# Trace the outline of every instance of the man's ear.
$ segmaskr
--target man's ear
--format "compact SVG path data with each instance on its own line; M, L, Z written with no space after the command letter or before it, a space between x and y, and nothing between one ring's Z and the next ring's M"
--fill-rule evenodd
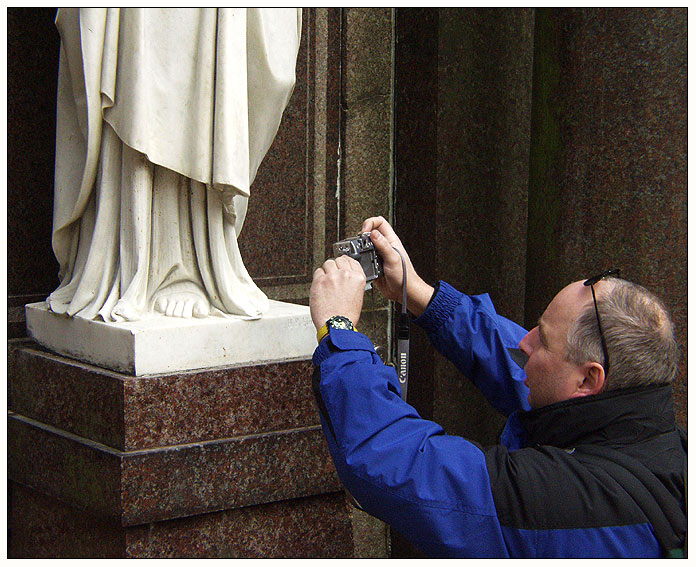
M583 373L584 377L583 381L578 388L576 395L579 396L596 395L603 391L605 383L605 374L603 366L596 362L587 362L583 368Z

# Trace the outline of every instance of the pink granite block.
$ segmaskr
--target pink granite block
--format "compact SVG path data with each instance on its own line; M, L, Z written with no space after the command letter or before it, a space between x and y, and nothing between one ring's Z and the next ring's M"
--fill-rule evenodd
M13 484L11 490L10 522L12 526L8 542L8 557L13 558L344 558L354 556L350 514L342 492L318 496L217 512L185 518L123 528L118 522L83 512L33 490Z
M337 491L340 486L319 426L124 453L69 434L15 414L10 414L8 421L8 477L13 481L35 489L96 515L117 520L125 526Z
M313 369L310 361L297 361L248 366L233 366L200 371L193 371L137 377L107 370L50 353L29 340L10 341L8 363L9 410L60 429L123 451L181 444L318 425L319 418L310 384Z

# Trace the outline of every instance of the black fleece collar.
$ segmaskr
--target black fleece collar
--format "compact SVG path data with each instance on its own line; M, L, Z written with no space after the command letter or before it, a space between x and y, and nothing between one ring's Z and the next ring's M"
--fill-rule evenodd
M673 405L673 396L671 384L663 385L629 388L611 391L607 393L568 400L533 410L519 413L519 418L527 433L527 446L550 445L557 447L568 448L585 443L608 444L615 446L629 445L676 429Z

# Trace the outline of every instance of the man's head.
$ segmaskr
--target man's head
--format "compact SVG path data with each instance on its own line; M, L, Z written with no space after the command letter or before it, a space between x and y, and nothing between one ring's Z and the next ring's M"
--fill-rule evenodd
M591 291L582 281L571 283L553 299L540 319L539 324L523 338L519 346L529 357L525 370L527 377L526 383L530 389L529 402L535 408L577 397L597 394L604 391L632 386L670 382L676 374L678 351L672 323L664 306L656 297L642 287L620 279L610 278L594 284L602 327L610 360L610 374L605 374L605 362Z

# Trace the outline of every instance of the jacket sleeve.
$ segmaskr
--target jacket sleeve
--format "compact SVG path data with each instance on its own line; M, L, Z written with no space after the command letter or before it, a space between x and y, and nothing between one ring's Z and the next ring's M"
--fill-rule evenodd
M339 476L346 489L367 512L385 521L428 555L438 557L507 557L491 491L485 456L478 446L460 437L446 435L439 425L420 418L416 410L401 400L398 378L394 369L383 364L367 336L351 331L330 329L329 337L318 346L314 356L315 370L313 384L328 445Z
M529 410L528 395L529 391L524 382L526 373L510 358L507 348L516 348L528 331L497 313L488 294L468 296L461 293L442 280L434 297L426 310L415 322L425 330L436 349L455 364L457 368L480 389L490 404L507 417L517 410Z

